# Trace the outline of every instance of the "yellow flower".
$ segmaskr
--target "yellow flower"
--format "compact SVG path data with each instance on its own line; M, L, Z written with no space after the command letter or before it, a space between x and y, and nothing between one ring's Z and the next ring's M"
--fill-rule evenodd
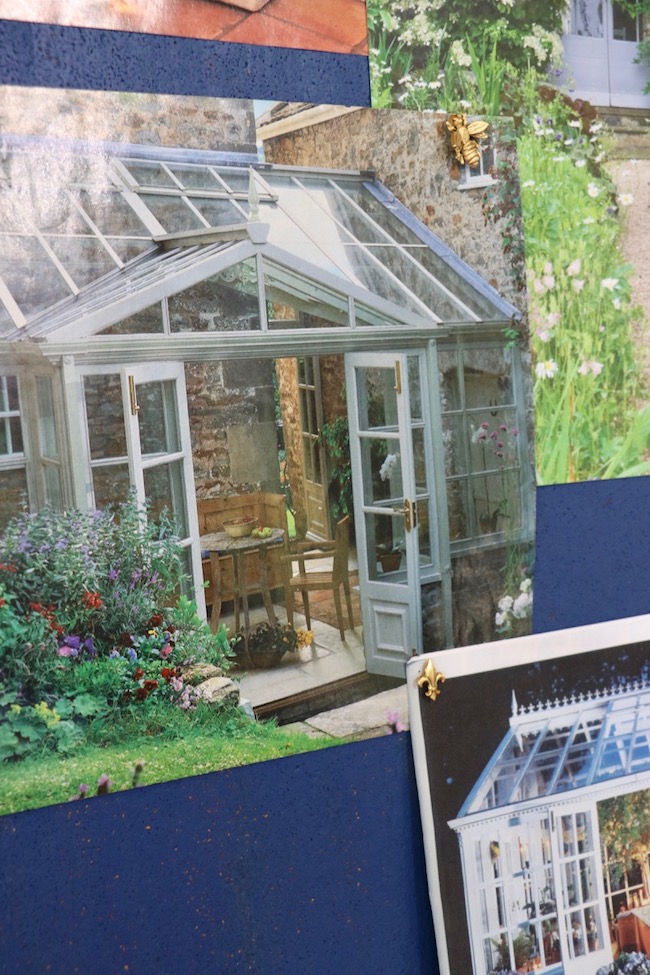
M12 704L9 709L12 713L16 714L20 714L22 710L21 706L16 704Z
M313 641L313 631L301 629L297 631L297 644L298 648L306 647L311 645Z

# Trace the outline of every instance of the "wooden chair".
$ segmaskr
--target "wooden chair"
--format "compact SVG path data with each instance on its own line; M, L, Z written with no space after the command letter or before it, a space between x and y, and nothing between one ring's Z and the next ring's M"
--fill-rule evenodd
M330 590L333 594L341 641L345 640L345 633L340 592L341 586L345 594L350 630L354 630L349 574L349 516L345 516L336 525L335 538L332 540L292 543L290 553L281 557L286 566L284 589L288 623L293 626L293 598L295 592L301 591L307 628L311 627L309 600L309 592ZM332 568L307 572L305 562L320 560L332 556ZM299 569L296 574L292 574L292 562L298 562Z

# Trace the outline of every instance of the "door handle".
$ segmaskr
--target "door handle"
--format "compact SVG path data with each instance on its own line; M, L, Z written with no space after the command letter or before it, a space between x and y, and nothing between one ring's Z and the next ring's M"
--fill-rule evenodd
M131 415L136 416L140 411L140 407L137 402L136 386L134 376L130 375L129 374L128 379L129 396L130 400Z
M405 519L405 529L407 533L417 526L417 502L412 502L406 498L404 500L404 508L399 508L393 507L392 510L394 513L403 515Z

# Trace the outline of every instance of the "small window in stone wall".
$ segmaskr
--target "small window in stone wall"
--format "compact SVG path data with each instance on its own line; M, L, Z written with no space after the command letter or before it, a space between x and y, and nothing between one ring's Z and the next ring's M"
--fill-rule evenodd
M455 349L444 349L439 352L443 441L447 484L450 538L451 542L460 544L485 535L510 535L520 529L522 521L519 434L512 377L511 352L500 348L467 347Z
M458 189L466 190L484 187L494 183L497 163L497 156L496 149L490 146L486 146L483 150L480 157L478 166L473 168L466 164L462 165L458 183Z

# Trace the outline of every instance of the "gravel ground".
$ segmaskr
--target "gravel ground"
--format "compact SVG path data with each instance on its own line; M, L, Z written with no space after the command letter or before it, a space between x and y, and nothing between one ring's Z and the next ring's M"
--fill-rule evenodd
M637 326L636 335L639 359L643 366L647 387L650 391L650 159L618 159L608 162L608 170L617 188L618 194L631 194L634 200L631 205L622 207L623 229L621 248L624 257L635 269L632 281L634 301L645 310L645 320Z

